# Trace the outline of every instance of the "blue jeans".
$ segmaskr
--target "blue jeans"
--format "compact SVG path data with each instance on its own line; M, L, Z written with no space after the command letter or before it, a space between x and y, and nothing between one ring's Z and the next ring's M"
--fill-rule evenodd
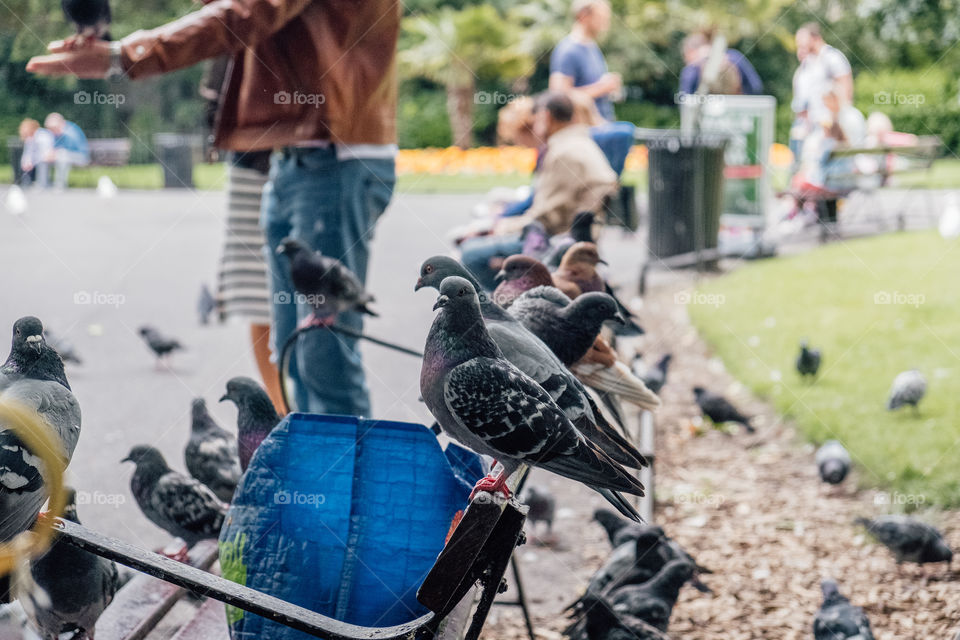
M299 238L328 257L338 258L365 283L369 256L369 246L376 222L388 205L395 183L394 161L390 159L362 159L338 160L334 148L287 148L271 157L270 178L263 191L261 224L264 230L266 259L269 267L272 295L272 346L276 355L296 328L297 323L313 310L308 304L299 304L289 277L289 264L286 258L276 254L276 248L286 236ZM295 388L293 400L298 411L359 416L371 416L370 400L357 341L325 330L313 330L300 337L290 360L290 378ZM358 330L362 329L362 314L350 312L339 315L337 323Z
M482 236L465 240L461 245L461 256L463 264L479 281L483 287L489 291L493 291L497 285L495 277L497 271L490 268L489 264L490 258L501 257L505 258L521 252L523 248L523 243L518 236Z

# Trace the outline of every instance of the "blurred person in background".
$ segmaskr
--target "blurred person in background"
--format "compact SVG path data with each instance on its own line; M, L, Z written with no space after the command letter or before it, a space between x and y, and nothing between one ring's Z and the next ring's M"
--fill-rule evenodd
M575 88L583 92L594 100L601 116L609 122L615 119L613 101L619 98L622 92L622 80L619 74L608 72L604 56L597 42L610 28L611 8L608 0L574 0L570 8L575 21L570 33L558 43L551 54L550 65L549 91L560 92Z
M44 189L49 186L49 172L50 164L49 159L54 149L54 136L52 132L40 126L39 122L31 118L27 118L20 122L18 134L23 145L20 165L22 173L20 185L25 187L34 184Z
M715 87L709 87L707 92L711 94L734 95L759 95L763 93L763 83L752 64L740 51L727 47ZM701 84L703 68L709 57L713 43L711 33L696 32L689 35L683 40L682 49L685 65L680 75L679 90L680 94L695 94Z
M46 117L44 125L54 136L54 149L47 154L48 162L54 163L55 171L54 187L60 190L65 189L68 185L70 171L73 166L84 166L90 163L89 147L86 136L78 125L65 119L61 114L54 112Z

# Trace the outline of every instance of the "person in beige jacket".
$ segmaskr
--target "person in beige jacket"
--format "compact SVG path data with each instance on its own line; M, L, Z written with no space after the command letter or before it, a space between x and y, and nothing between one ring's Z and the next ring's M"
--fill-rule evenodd
M534 222L540 222L550 236L568 231L576 214L582 211L592 211L601 219L604 199L617 190L617 176L603 153L591 137L588 126L574 122L574 103L566 93L552 92L544 95L538 102L535 117L534 131L541 140L546 140L546 150L543 155L535 187L533 204L523 215L501 219L495 227L493 236L468 239L461 245L463 262L484 285L491 288L495 285L494 276L501 260L522 250L520 234L524 227Z

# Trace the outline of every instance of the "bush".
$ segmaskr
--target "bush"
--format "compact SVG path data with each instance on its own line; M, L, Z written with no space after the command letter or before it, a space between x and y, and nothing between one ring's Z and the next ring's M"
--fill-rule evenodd
M400 93L398 101L398 144L402 148L445 147L450 145L452 138L449 120L446 108L445 92L441 89L430 89L410 88L405 86Z

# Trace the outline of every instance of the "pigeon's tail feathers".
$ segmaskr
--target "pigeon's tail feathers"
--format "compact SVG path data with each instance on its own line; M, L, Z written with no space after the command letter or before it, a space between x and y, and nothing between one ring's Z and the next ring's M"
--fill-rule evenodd
M575 450L568 454L556 456L542 462L537 462L537 465L555 473L582 483L596 490L607 489L625 492L640 496L644 496L644 487L638 480L598 448L584 440L580 440Z
M596 489L619 513L634 522L643 524L644 522L639 513L619 492L606 489Z
M581 381L594 388L609 393L615 394L624 400L644 409L654 411L660 407L660 400L624 363L617 361L612 368L596 364L579 363L570 367Z
M369 302L364 302L358 305L357 310L365 314L369 315L373 317L379 317L379 314L374 311L368 306Z
M629 468L638 469L648 466L648 461L636 447L609 425L602 428L585 417L581 420L578 420L575 426L589 439L603 450L611 459Z
M712 589L707 585L701 581L699 577L695 575L691 580L691 585L698 591L702 593L711 594L713 593Z
M854 519L854 523L858 525L862 526L868 529L872 526L872 522L868 518L862 517L858 517Z

